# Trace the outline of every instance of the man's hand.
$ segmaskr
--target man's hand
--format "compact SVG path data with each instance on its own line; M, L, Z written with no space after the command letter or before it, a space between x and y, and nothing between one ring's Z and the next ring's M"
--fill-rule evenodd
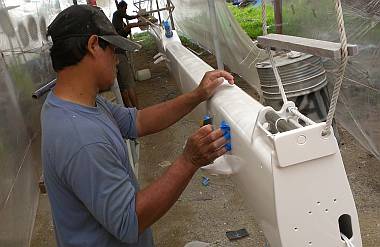
M187 141L183 154L184 159L192 164L197 168L207 165L214 161L217 158L227 152L226 148L223 146L228 142L223 136L223 132L219 129L213 131L211 125L207 125L202 127L190 137Z
M221 70L216 70L214 71L210 71L206 73L205 74L202 80L199 85L193 92L197 94L201 101L204 101L210 98L214 93L216 88L223 82L223 78L227 80L230 84L234 84L234 80L233 76L229 73L225 71Z

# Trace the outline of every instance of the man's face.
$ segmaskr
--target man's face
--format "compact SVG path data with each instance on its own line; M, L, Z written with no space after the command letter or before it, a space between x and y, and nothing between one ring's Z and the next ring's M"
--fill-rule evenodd
M126 6L121 8L121 9L123 13L126 13L127 11L127 5L124 5Z
M105 49L104 49L100 47L99 51L97 55L96 61L97 69L96 67L98 77L97 84L99 91L105 91L110 89L114 82L117 72L116 66L118 62L117 55L116 57L115 51L115 47L110 44L109 43Z

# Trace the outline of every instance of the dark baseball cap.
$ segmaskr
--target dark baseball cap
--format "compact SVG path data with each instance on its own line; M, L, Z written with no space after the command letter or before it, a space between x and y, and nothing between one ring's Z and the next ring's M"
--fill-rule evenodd
M110 21L104 13L99 7L88 5L73 5L60 12L50 25L48 28L47 35L52 37L53 43L62 40L73 37L82 37L95 35L115 46L123 50L134 51L140 49L141 45L119 35Z

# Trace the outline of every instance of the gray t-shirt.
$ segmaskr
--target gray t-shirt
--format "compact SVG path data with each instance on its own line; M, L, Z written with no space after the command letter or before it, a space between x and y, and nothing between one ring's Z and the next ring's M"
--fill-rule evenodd
M113 104L101 97L97 97L96 101L97 107L88 107L76 104L60 99L51 92L47 97L41 113L42 133L42 156L44 171L44 177L52 209L58 247L119 247L123 246L144 247L153 247L152 229L148 229L141 234L138 234L138 221L135 206L136 193L139 188L128 159L127 149L123 138L137 138L136 119L137 109L123 107Z

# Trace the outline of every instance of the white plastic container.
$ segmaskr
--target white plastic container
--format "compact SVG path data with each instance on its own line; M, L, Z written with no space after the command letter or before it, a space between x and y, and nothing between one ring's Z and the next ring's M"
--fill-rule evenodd
M151 78L151 73L149 69L141 69L143 70L138 70L136 73L136 77L138 81L142 81L147 80Z

